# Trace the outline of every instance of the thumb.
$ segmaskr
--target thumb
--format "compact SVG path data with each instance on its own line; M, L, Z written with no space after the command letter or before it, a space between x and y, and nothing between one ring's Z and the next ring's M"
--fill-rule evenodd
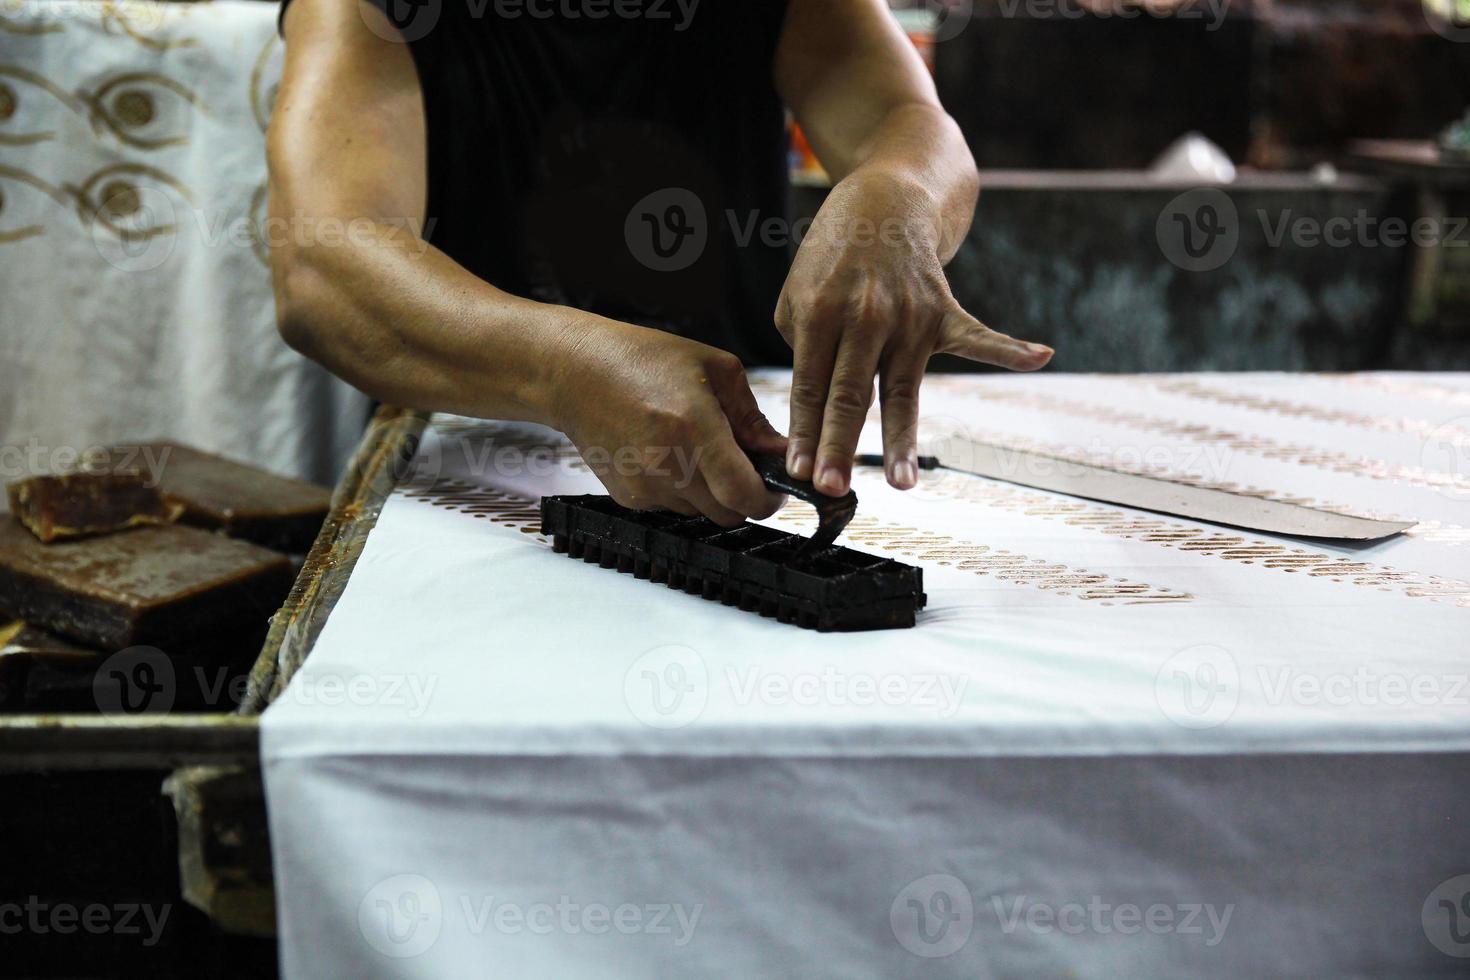
M1045 345L1024 342L992 330L957 305L945 317L941 327L939 352L954 354L971 360L1018 371L1033 371L1045 366L1052 358L1054 351Z
M772 454L784 456L787 448L787 438L775 429L762 411L750 387L744 371L740 370L718 380L713 389L738 444L747 451Z

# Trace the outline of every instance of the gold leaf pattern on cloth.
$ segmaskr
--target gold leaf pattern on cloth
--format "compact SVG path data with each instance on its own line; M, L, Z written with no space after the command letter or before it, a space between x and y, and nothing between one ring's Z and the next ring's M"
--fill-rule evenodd
M410 484L402 489L403 495L409 499L423 501L454 512L463 513L526 533L540 535L541 523L539 501L486 487L479 487L450 478L429 483Z
M1027 438L973 429L970 433L980 441L1011 450L1035 453L1116 472L1150 477L1204 489L1214 489L1283 503L1300 505L1353 517L1402 523L1411 523L1419 519L1412 516L1368 509L1226 481L1218 481L1161 467L1144 465L1132 466L1058 444L1050 444ZM1460 525L1423 520L1402 533L1407 536L1454 545L1470 544L1470 529Z
M269 248L262 231L267 220L268 178L263 180L253 191L249 208L249 217L248 228L252 252L263 265L269 268Z
M1214 445L1243 453L1312 468L1435 489L1451 488L1470 491L1470 479L1458 474L1437 472L1423 467L1409 466L1302 444L1284 443L1269 437L1223 430L1201 423L1189 423L1043 393L981 389L972 393L977 399L1098 421Z
M34 103L33 93L43 92L79 116L86 111L82 101L38 73L17 65L0 65L0 145L28 145L53 139L57 136L55 130L34 128L45 124L38 122L27 122L32 117L45 117L45 108L29 109Z
M1319 377L1335 382L1362 386L1393 394L1421 398L1445 404L1470 408L1470 391L1423 381L1392 378L1373 375L1351 374L1326 374Z
M848 526L845 535L853 547L869 547L983 576L992 574L996 579L1093 602L1103 606L1193 602L1197 598L1188 592L1136 582L990 546L956 539L952 536L860 514ZM809 508L790 502L781 512L781 518L804 528L816 526L816 518Z
M77 212L85 226L105 229L123 241L140 242L177 231L177 206L164 188L181 198L188 207L196 206L192 191L162 170L142 164L126 163L112 165L94 173L80 185L64 184L64 189L72 196Z
M1470 430L1425 419L1400 416L1376 415L1235 391L1189 379L1157 379L1139 378L1141 383L1162 391L1210 402L1284 417L1364 428L1381 432L1422 436L1432 434L1438 439L1459 447L1470 445Z
M273 57L278 58L284 50L279 36L273 34L262 48L253 66L249 79L250 105L257 124L262 132L266 131L276 97L280 74L279 66L268 75L266 70L271 63Z
M148 150L187 144L192 127L189 114L195 111L208 114L208 109L191 89L174 79L154 72L130 72L107 79L94 92L78 94L89 108L89 118L96 133L109 132L131 147Z
M854 546L876 548L967 572L1107 606L1190 602L1196 597L1181 591L1149 585L962 540L861 514L849 526L847 534ZM407 498L491 522L541 538L539 501L515 494L448 478L407 483L400 492ZM816 525L808 509L793 503L782 510L781 517L789 523L803 527Z
M1236 482L1214 480L1162 466L1145 464L1129 465L1105 455L1086 452L1073 447L1000 432L966 427L965 434L978 441L1014 451L1033 453L1116 472L1153 478L1204 489L1213 489L1290 504L1300 505L1353 517L1407 523L1420 522L1405 532L1406 536L1458 545L1470 543L1470 528L1433 521L1423 521L1416 517L1365 509ZM751 379L752 391L762 398L778 398L789 405L789 389L767 378L759 376ZM955 380L964 376L936 376L925 381L926 386L963 394L979 394L973 389L956 385Z
M198 46L199 42L196 38L166 38L154 36L169 14L183 15L190 9L188 4L159 3L152 0L106 0L100 6L100 17L95 21L83 21L86 25L95 27L110 35L128 37L152 51L159 52Z
M21 241L45 234L45 225L31 224L13 228L7 226L7 219L14 210L13 192L6 189L5 181L13 181L41 192L63 208L68 208L71 202L65 192L32 174L0 163L0 244L7 244Z
M21 36L34 36L63 32L64 25L55 21L43 23L21 22L10 19L24 11L27 0L0 0L0 32Z
M1393 590L1413 598L1427 598L1434 601L1451 600L1455 605L1470 607L1470 582L1411 572L1249 537L1243 532L1227 532L1182 524L1163 517L1147 517L1127 513L1093 502L1051 497L1010 485L976 479L944 482L939 491L949 497L1046 520L1056 519L1069 526L1094 531L1110 537L1140 541L1216 559L1291 573L1303 572L1309 576L1384 591Z

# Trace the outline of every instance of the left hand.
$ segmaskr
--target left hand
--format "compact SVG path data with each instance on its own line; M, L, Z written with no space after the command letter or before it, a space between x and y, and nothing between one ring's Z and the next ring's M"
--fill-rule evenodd
M776 326L794 350L788 469L794 477L812 480L820 491L837 497L847 491L859 435L871 404L875 377L879 380L885 465L888 482L900 490L917 484L917 434L920 384L932 354L947 353L1014 370L1033 371L1046 365L1054 352L1046 346L1023 342L991 330L964 310L953 297L942 268L938 207L924 189L902 180L854 173L833 189L800 246L777 305Z

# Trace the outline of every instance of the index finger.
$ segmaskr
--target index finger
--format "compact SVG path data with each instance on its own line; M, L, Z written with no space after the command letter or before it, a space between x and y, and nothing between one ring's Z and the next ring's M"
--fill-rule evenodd
M854 453L873 398L874 381L881 351L857 339L846 339L839 348L824 412L814 480L816 488L831 496L841 496L848 490Z
M750 459L737 443L727 425L722 433L717 431L702 444L703 457L698 466L712 496L725 508L754 519L763 519L772 515L781 505L780 495L768 490Z

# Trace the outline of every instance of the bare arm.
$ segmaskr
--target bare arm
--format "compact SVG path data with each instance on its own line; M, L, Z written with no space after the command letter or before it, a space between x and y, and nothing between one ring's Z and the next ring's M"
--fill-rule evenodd
M422 97L410 51L377 8L357 0L295 0L285 16L286 63L268 138L271 225L268 229L279 326L287 342L381 401L482 417L539 422L561 428L589 458L631 449L651 466L593 464L611 494L625 504L703 513L725 524L768 514L774 505L740 448L782 452L786 444L760 414L737 358L701 344L576 310L515 297L479 279L425 240L426 156ZM667 459L669 450L683 450L701 462L690 472L653 473L652 461Z
M940 105L925 67L880 0L792 0L776 60L776 84L836 183L797 254L778 305L775 322L795 351L788 469L833 495L845 492L850 479L851 460L878 378L881 397L886 468L889 482L903 490L915 485L919 388L929 357L942 351L1017 370L1044 367L1052 351L993 332L961 308L951 294L941 268L956 252L972 221L979 187L975 164L957 126Z
M269 134L271 250L279 324L289 343L382 401L484 416L551 422L554 385L547 360L535 355L567 341L572 325L565 311L519 299L485 284L422 239L426 193L425 124L416 72L408 47L379 36L392 31L381 11L357 0L299 0L288 8L286 63ZM351 225L357 234L335 241L328 232Z

